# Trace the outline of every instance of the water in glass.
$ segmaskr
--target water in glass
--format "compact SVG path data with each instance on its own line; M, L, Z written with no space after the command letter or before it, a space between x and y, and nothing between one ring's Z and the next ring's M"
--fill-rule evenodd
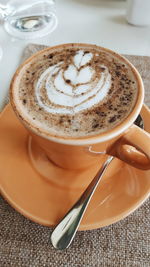
M5 20L5 28L7 32L16 37L28 39L26 38L36 38L41 37L53 31L57 25L57 20L55 12L55 1L53 0L24 0L26 1L18 0L10 0L6 6L0 6L1 15L2 15Z

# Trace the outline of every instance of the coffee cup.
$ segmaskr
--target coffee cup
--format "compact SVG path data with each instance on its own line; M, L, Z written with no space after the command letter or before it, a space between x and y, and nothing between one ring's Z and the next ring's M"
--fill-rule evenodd
M47 159L47 162L52 163L61 168L72 170L79 170L89 168L97 164L102 165L109 154L137 168L142 169L150 169L150 135L145 131L133 124L142 109L144 97L144 88L142 80L139 73L127 59L111 50L94 45L88 44L64 44L44 49L37 53L25 61L17 70L12 80L10 88L10 99L13 109L20 121L26 128L29 132L28 150L30 159L34 162L35 167L39 166L39 161L42 167L41 161Z

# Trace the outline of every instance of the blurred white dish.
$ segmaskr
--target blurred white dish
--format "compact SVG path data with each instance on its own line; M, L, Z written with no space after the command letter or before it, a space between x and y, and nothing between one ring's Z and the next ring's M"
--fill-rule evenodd
M3 53L3 51L0 45L0 60L1 60Z

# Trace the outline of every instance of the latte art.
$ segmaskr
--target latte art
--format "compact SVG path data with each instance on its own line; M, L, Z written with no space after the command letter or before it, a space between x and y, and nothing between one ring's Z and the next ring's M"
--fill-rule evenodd
M51 135L75 138L95 135L109 130L121 123L131 112L135 104L137 96L137 84L134 72L129 64L115 54L97 46L89 45L68 44L44 50L36 56L29 60L22 69L16 80L14 95L16 104L22 117L25 118L26 122L33 126L39 131L45 132Z
M98 103L106 97L109 90L111 86L111 76L107 67L100 65L102 72L99 72L99 76L95 71L90 65L90 63L93 57L92 53L88 53L84 54L84 51L80 50L73 57L73 64L71 64L64 70L62 69L63 61L57 64L46 69L41 75L35 87L35 95L37 99L38 103L45 111L50 113L69 114L73 114L83 110L89 108ZM49 100L48 104L43 102L42 94L46 95L48 100Z

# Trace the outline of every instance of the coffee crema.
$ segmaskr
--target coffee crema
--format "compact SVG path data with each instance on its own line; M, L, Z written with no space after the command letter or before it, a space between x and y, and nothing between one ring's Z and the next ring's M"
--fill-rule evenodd
M137 97L137 84L134 72L128 64L115 54L111 53L104 49L96 46L88 45L70 44L44 50L37 56L32 58L21 70L17 78L17 85L15 88L15 103L23 117L32 125L49 133L58 136L79 137L95 135L110 130L122 122L131 112L135 104Z

